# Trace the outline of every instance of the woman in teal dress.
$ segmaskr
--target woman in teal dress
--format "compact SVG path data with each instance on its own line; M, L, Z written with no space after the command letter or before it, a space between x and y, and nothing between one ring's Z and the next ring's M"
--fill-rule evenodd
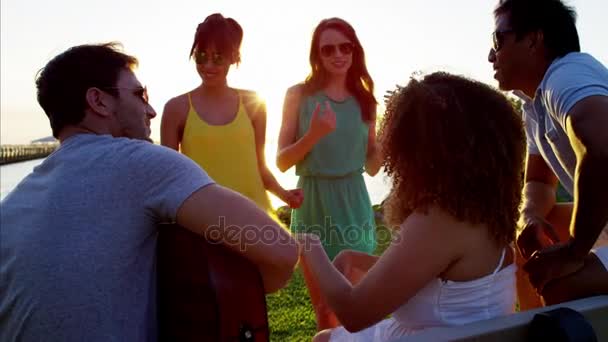
M311 73L304 82L288 89L285 97L277 160L278 168L283 172L295 165L299 178L298 187L304 189L304 201L301 207L292 211L291 230L295 233L306 232L318 234L328 255L332 259L342 250L349 249L371 254L376 247L374 215L362 173L366 172L373 176L379 171L382 160L376 137L375 127L377 102L373 94L374 84L367 70L363 49L352 26L342 19L332 18L321 21L313 33L310 54ZM308 284L319 327L324 325L320 312L320 299L305 270L304 275Z

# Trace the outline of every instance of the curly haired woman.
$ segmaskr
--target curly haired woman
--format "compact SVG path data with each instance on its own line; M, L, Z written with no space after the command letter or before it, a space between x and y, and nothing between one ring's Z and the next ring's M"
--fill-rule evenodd
M521 119L504 96L485 84L445 73L434 73L419 80L412 79L406 87L397 90L390 100L379 137L385 157L384 166L392 181L392 190L386 205L387 221L396 228L394 239L381 257L375 257L353 251L344 251L331 263L316 236L311 234L301 235L303 263L313 277L322 295L342 326L320 332L314 341L384 341L415 333L430 327L459 325L504 315L514 311L515 295L515 270L513 250L509 247L514 238L521 196L525 146L525 139ZM364 274L354 285L347 279L354 269Z

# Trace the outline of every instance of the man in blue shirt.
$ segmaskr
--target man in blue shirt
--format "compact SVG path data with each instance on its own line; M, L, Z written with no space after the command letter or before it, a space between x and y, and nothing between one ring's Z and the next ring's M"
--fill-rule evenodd
M53 58L42 70L36 80L38 101L48 117L55 137L61 142L61 146L20 183L0 204L0 341L154 341L158 340L156 292L156 253L158 233L162 222L174 222L194 232L214 239L246 257L259 268L266 292L276 291L287 283L298 259L298 247L290 234L244 196L218 185L193 161L175 151L150 143L150 121L157 115L148 102L146 89L135 76L136 58L120 52L115 44L76 46Z
M493 34L493 45L488 58L495 72L494 76L502 90L512 90L525 101L523 109L528 143L528 152L521 224L517 242L522 257L528 260L523 269L528 273L530 282L548 304L599 294L608 293L608 247L600 247L599 241L608 220L608 115L608 69L589 54L580 52L579 40L575 24L575 11L558 0L501 0L495 10L495 30ZM518 285L521 309L525 309L540 305L525 278L519 278ZM555 192L558 180L574 198L574 203L562 204L555 203Z

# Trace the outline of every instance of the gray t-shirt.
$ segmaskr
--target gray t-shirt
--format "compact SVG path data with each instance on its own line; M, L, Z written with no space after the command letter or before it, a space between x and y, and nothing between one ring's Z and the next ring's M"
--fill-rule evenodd
M576 157L567 134L567 116L576 103L587 97L597 95L608 96L608 69L589 54L574 52L552 62L539 86L533 100L520 93L515 93L525 101L523 107L529 154L541 155L569 193L574 195L574 185L573 181L576 167Z
M201 168L189 159L170 149L143 141L88 134L81 134L69 138L10 193L0 205L0 341L153 341L157 340L156 303L156 254L158 223L173 221L180 206L193 192L213 182Z

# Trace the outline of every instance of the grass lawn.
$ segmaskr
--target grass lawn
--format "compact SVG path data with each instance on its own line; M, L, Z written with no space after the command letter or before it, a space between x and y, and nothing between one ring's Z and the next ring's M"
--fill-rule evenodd
M316 330L316 325L315 318L303 277L300 271L296 271L288 286L273 294L267 296L268 315L271 334L271 341L310 341L314 335Z
M310 341L316 332L316 327L315 316L310 301L307 289L301 272L297 270L287 286L275 293L267 296L268 315L271 334L271 341ZM381 223L377 221L377 225L378 246L375 254L378 255L388 246L390 233Z

